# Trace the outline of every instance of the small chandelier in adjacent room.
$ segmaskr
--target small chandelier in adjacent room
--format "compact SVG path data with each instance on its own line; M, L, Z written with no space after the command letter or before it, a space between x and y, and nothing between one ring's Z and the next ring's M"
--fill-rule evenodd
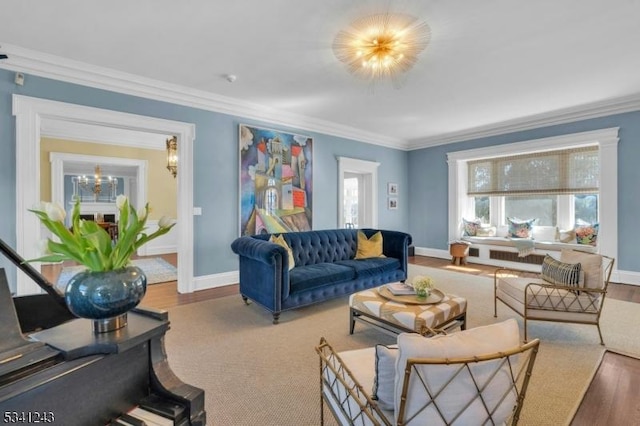
M167 160L167 169L170 171L174 178L177 176L178 166L177 141L177 137L173 136L172 138L166 140Z
M426 47L430 40L430 29L427 24L410 15L386 13L364 17L352 22L349 28L338 33L333 42L333 49L337 58L346 64L349 72L359 77L369 80L374 83L380 80L390 79L397 85L399 76L411 69L417 61L419 55Z
M102 195L105 200L114 200L117 188L117 179L111 176L104 178L102 175L101 167L96 164L95 169L94 177L92 178L83 175L71 178L74 185L74 199L78 197L82 198L82 192L91 193L96 202L100 199Z

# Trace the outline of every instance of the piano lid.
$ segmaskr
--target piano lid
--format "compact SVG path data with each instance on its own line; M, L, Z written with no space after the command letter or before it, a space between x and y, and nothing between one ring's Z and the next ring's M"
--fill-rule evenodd
M36 368L57 362L61 357L60 352L42 343L28 340L23 337L21 329L14 306L4 268L0 268L0 387L5 383L10 382Z

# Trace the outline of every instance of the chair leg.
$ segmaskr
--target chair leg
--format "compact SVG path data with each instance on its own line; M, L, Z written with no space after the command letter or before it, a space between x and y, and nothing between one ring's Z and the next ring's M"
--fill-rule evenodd
M524 343L526 343L528 342L527 331L527 321L526 317L527 316L523 317L524 325Z
M603 347L605 345L603 339L603 338L599 324L600 323L596 324L598 331L600 339L600 343Z

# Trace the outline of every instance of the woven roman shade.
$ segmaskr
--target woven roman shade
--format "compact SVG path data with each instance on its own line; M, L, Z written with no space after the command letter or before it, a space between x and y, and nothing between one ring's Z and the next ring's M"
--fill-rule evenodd
M468 196L507 195L574 194L598 192L600 171L598 145L592 146L503 157L498 157L468 162Z

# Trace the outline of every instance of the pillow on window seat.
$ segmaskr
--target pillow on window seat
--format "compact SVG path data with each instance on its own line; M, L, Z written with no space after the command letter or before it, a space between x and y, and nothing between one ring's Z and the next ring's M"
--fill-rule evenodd
M596 246L597 245L597 241L599 226L598 222L592 225L590 224L579 225L575 228L576 240L577 244L583 244L587 245Z
M480 219L475 219L470 221L463 218L462 220L463 222L463 236L476 236L477 234L478 229L481 227L481 223Z
M531 238L531 232L534 224L537 220L537 218L529 219L524 220L516 218L507 218L509 223L508 236L512 238Z

